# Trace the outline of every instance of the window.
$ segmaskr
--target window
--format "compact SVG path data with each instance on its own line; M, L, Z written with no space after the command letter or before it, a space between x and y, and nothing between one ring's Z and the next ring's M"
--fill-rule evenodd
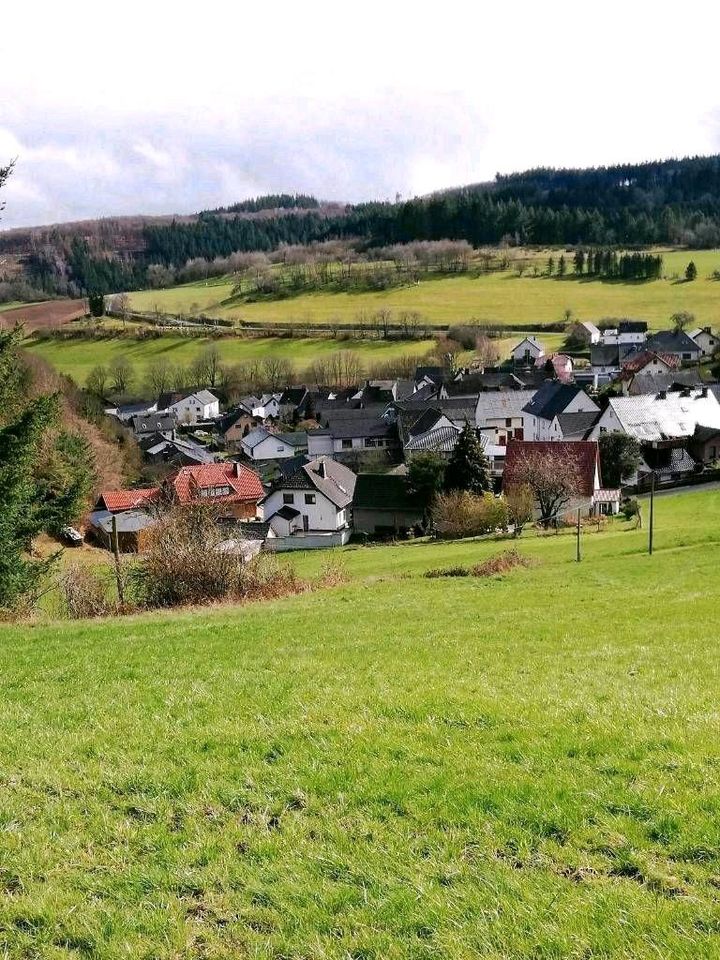
M294 504L294 493L283 493L283 504L290 505Z
M352 439L347 438L343 438L341 442L341 445L342 449L351 449L352 447Z
M683 353L682 356L683 360L689 360L692 358L690 353Z
M280 453L284 452L284 446L281 445L276 447L276 452Z
M381 438L365 438L364 443L365 448L370 448L383 447L384 445L384 440Z
M230 493L230 486L210 486L208 487L199 488L199 495L203 498L212 498L224 496L228 496Z
M512 426L512 418L506 418L505 421L505 425L508 429L509 428Z
M316 501L316 497L314 493L306 493L304 496L304 501L306 505L313 505Z

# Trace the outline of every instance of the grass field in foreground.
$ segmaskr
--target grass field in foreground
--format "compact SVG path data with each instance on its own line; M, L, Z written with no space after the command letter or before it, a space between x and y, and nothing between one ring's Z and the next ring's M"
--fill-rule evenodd
M511 327L516 324L559 322L569 308L578 319L594 321L610 317L630 317L647 320L653 329L667 328L670 315L678 311L688 310L694 313L699 325L717 324L720 317L720 283L712 278L713 271L720 269L720 250L703 251L671 251L663 253L665 279L644 283L622 283L588 279L534 277L527 273L520 278L514 272L493 274L479 278L463 277L425 280L416 285L377 293L312 293L284 300L248 303L230 301L232 282L222 279L196 283L160 291L152 290L130 294L133 308L150 311L156 306L164 312L189 312L194 304L209 315L258 322L304 322L327 323L336 318L343 322L357 321L359 312L370 313L384 306L397 313L417 310L428 323L441 324L474 321ZM699 278L692 283L678 282L691 258L696 263ZM553 253L556 262L560 252Z
M720 749L718 744L716 595L720 494L705 492L657 499L657 553L644 556L646 533L618 523L612 532L586 535L584 563L575 564L572 537L523 538L519 548L537 563L498 579L427 580L421 571L452 561L470 562L500 548L477 542L368 548L344 552L353 579L344 586L266 604L101 622L0 629L0 713L4 738L0 772L0 945L9 957L190 958L403 958L711 957L720 955L718 911L720 880ZM320 559L298 557L308 569Z
M263 338L259 339L223 338L216 340L201 338L164 335L159 339L139 341L129 337L103 340L58 340L26 341L26 348L49 362L58 370L70 376L80 385L84 384L89 372L98 364L108 365L121 356L128 359L135 370L137 378L141 380L149 365L161 358L177 365L187 365L211 344L217 345L224 363L231 364L272 356L289 360L298 371L308 368L313 360L339 350L355 352L366 367L405 356L424 357L436 341L337 340L329 338ZM510 350L525 334L520 333L495 341L502 358L507 358ZM550 334L542 336L542 343L548 351L559 348L563 339L563 334Z

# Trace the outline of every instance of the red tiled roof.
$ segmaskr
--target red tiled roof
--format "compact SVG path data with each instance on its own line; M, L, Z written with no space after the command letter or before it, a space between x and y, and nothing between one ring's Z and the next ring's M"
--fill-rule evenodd
M214 498L226 502L249 501L259 501L264 495L264 489L258 475L245 466L231 462L182 467L166 481L170 485L175 496L180 503L187 503L199 497L198 491L204 488L229 486L231 491L230 495L221 495Z
M652 351L643 351L643 352L624 363L622 367L622 375L633 374L641 371L651 362L657 358L667 364L672 370L679 366L679 358L676 354L660 353Z
M100 498L104 503L107 510L113 513L121 512L133 509L145 503L156 496L159 491L158 487L130 490L114 490L101 492Z
M595 490L596 466L598 478L600 478L599 449L597 441L526 441L510 440L507 446L503 477L503 489L506 490L519 482L518 477L523 468L525 458L538 454L561 458L568 457L575 461L581 480L581 493L587 496L592 496Z

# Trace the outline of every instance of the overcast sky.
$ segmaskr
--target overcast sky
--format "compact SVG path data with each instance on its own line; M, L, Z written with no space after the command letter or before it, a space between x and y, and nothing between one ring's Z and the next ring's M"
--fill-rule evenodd
M323 199L348 200L409 196L537 165L578 166L720 151L720 85L717 72L718 5L705 2L585 2L429 3L366 0L361 5L311 0L289 2L124 0L119 4L73 0L2 5L0 13L0 163L17 156L17 170L5 190L4 227L119 214L190 212L269 192L309 192Z

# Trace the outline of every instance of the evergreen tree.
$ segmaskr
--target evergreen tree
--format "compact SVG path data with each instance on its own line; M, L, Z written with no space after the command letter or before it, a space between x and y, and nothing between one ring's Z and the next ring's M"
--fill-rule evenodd
M566 272L566 263L564 255L561 255L558 261L558 271L557 269L558 276L563 277Z
M476 494L490 489L490 481L488 471L488 464L475 427L466 423L458 438L445 472L445 486L447 490L466 490Z
M686 281L694 281L697 276L697 269L694 261L690 261L687 266L685 272L685 277Z
M555 264L554 259L551 255L548 260L547 265L547 272L548 276L552 276L554 272L554 268Z
M575 254L574 259L574 271L577 276L582 276L584 270L585 262L585 254L582 249L578 249Z

